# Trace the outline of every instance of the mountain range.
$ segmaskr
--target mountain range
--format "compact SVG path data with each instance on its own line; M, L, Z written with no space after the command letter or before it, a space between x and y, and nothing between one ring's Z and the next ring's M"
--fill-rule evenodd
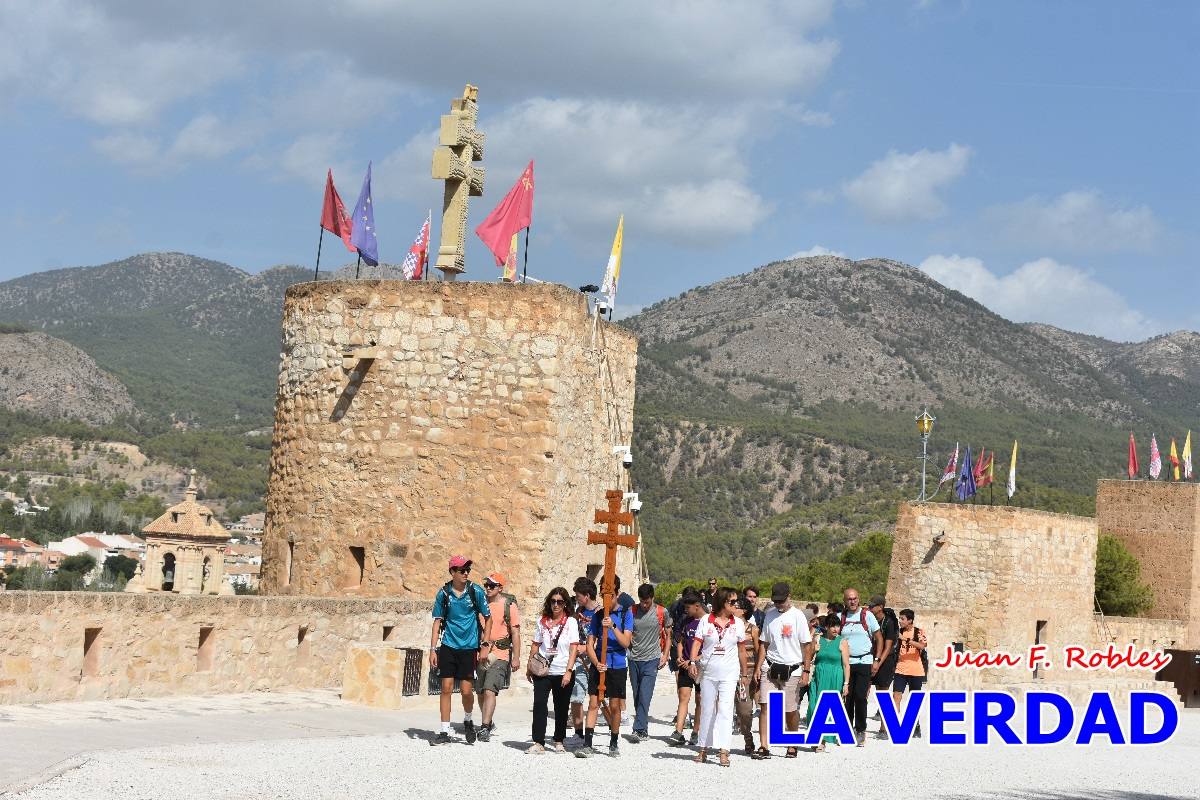
M1196 415L1200 388L1200 334L1180 331L1137 343L1117 343L1040 324L1014 324L909 265L884 259L850 261L829 255L777 262L664 300L621 322L641 336L635 424L635 482L647 504L641 518L655 578L678 578L722 568L750 575L778 559L827 555L868 529L888 526L897 498L913 494L920 445L912 419L926 406L939 418L930 442L932 474L938 473L956 442L997 450L997 470L1006 470L1012 439L1021 439L1021 503L1088 513L1097 476L1120 474L1127 430L1182 436ZM178 253L149 253L105 265L37 273L0 283L0 324L15 324L70 343L125 386L142 421L236 432L269 427L275 390L282 293L288 285L312 278L311 269L282 265L254 275L221 263ZM124 414L119 388L109 387ZM41 412L57 414L48 397ZM352 277L352 266L333 275Z

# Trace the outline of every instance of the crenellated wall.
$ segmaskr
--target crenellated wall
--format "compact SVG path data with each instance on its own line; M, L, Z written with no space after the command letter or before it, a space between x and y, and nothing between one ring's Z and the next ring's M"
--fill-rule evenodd
M0 704L92 699L320 688L340 685L351 643L384 641L385 627L390 628L389 642L427 649L431 627L429 603L382 599L334 599L303 597L233 597L81 592L42 592L0 591Z

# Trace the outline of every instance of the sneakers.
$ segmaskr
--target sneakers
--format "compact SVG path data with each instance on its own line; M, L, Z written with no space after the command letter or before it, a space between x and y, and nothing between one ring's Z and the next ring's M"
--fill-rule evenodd
M698 732L694 730L693 731L689 738L689 745L694 746L698 745Z
M648 733L639 731L633 731L630 741L634 743L640 743L645 741L649 738Z
M452 740L450 734L444 731L438 733L436 737L430 741L431 746L435 746L452 743Z
M913 738L922 738L920 724L918 723L915 727Z
M485 743L490 740L493 729L493 725L481 724L478 730L477 736L478 740Z
M564 754L568 752L565 746L562 742L554 742L551 749L553 753L560 754Z
M620 753L619 746L615 744L610 745L608 752L608 756L614 758L620 757Z
M526 751L526 754L533 755L540 755L546 753L545 749L543 745L537 743L533 743Z
M886 729L881 728L875 735L876 739L885 741L889 739L889 735Z
M467 720L464 723L465 738L468 745L472 745L478 739L478 734L473 721Z
M865 747L866 737L866 730L862 731L856 731L856 737L857 747Z
M587 745L585 745L574 752L574 756L577 758L589 758L594 755L594 751L592 747Z
M671 746L684 746L687 742L687 740L681 731L675 731L668 738L667 743Z

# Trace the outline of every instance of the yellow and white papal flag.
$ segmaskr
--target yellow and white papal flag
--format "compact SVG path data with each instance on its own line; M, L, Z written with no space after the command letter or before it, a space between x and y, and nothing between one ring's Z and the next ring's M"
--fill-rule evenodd
M1016 469L1018 450L1018 443L1015 439L1010 464L1010 466L1006 489L1008 498L1012 498L1017 489L1016 484Z
M601 289L604 294L608 295L610 304L614 303L619 280L622 256L623 234L623 216L621 214Z

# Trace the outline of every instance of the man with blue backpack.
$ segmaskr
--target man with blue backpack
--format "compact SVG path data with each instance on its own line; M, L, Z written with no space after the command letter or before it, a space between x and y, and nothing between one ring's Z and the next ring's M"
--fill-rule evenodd
M468 579L473 562L460 554L449 559L450 580L436 593L432 610L433 622L429 660L431 671L436 670L440 679L440 708L441 730L431 742L433 746L451 743L451 703L455 680L459 682L464 715L464 731L467 744L474 744L478 736L473 720L474 698L473 688L481 642L490 640L491 617L487 598L483 588Z

